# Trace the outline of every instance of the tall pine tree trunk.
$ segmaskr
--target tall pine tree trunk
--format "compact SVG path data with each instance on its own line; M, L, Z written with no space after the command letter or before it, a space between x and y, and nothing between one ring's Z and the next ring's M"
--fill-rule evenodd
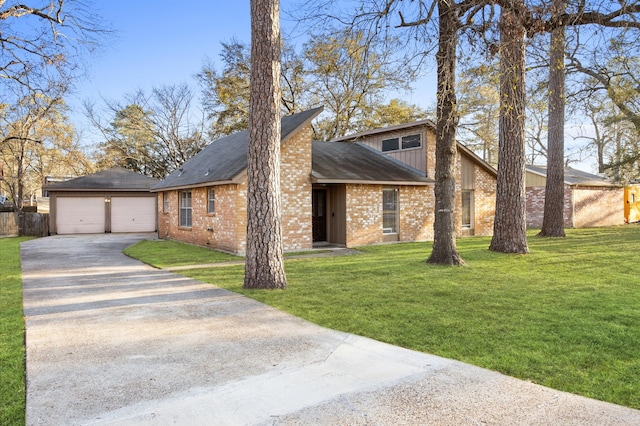
M564 133L565 111L565 28L561 26L551 31L549 79L548 140L547 175L546 179L544 212L542 228L538 236L565 237L564 222ZM566 9L565 0L554 0L554 13L561 15Z
M437 55L438 74L436 140L435 190L435 213L433 250L427 262L437 264L458 265L463 263L456 246L455 215L455 177L457 154L456 140L455 140L458 118L455 89L455 75L458 23L453 2L444 0L438 1L439 15L439 49Z
M496 199L496 211L494 225L494 234L489 248L493 251L508 253L528 253L526 234L525 163L525 112L525 30L523 20L524 0L513 0L508 6L502 8L500 19L500 103L498 169Z
M279 0L251 0L251 30L252 34L248 164L247 173L248 184L247 197L247 235L246 262L244 284L244 288L286 288L286 280L284 265L282 239L280 176L280 143L281 139L280 104L280 49Z

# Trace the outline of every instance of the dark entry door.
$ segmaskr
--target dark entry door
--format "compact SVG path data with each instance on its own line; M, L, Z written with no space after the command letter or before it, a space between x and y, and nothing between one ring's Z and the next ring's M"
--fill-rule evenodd
M312 192L312 217L313 237L313 241L327 241L326 201L326 190L318 190L314 189Z

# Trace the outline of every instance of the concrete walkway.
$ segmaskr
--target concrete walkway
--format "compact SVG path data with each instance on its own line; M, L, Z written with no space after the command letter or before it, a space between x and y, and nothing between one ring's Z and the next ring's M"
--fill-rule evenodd
M242 296L168 272L152 268L123 255L121 249L149 235L60 236L31 240L21 245L27 339L27 425L395 425L399 424L466 425L493 424L640 425L640 411L634 410L549 389L466 364L399 348L361 337L325 329Z

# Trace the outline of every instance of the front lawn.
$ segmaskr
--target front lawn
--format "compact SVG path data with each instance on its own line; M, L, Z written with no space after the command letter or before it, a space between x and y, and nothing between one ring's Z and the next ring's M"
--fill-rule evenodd
M507 255L488 252L489 238L459 239L458 248L468 265L454 268L429 265L424 262L430 251L431 243L392 244L359 248L365 254L337 257L286 260L288 289L284 291L242 290L243 266L189 270L183 274L251 297L324 326L357 334L405 347L463 361L557 389L640 409L640 250L640 226L630 225L625 227L569 231L566 239L543 239L530 234L529 242L531 251L530 255ZM184 244L179 250L185 255L195 248ZM162 251L163 242L153 243ZM159 257L170 258L174 254L166 253ZM128 253L136 257L135 246Z
M161 268L223 262L243 260L242 258L231 254L221 252L198 246L193 246L169 240L157 239L159 240L145 240L141 241L135 245L124 250L125 254L136 258L150 265Z
M0 238L0 397L0 425L23 425L25 421L25 373L24 326L20 256L20 243L29 238Z

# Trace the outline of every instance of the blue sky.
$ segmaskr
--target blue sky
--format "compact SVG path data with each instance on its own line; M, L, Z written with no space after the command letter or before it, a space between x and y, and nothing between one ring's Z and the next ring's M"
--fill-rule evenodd
M199 70L205 57L217 57L220 41L235 37L249 42L250 30L248 1L228 1L222 8L219 1L194 0L180 5L174 0L165 0L150 2L123 0L103 0L97 2L100 12L109 26L115 30L115 34L91 65L91 80L80 87L83 94L111 94L115 97L139 87L176 83L188 80Z
M122 101L126 95L141 89L148 93L154 86L187 83L197 89L193 76L201 69L203 62L207 57L219 64L220 43L234 38L250 43L250 19L249 0L194 0L180 4L174 0L141 1L137 0L95 0L96 8L115 33L103 49L91 60L88 79L78 82L76 93L67 100L72 110L70 116L84 143L89 144L100 141L84 116L82 103L88 100L100 103L102 97L114 101ZM435 104L435 65L432 65L422 80L416 83L412 93L399 93L390 95L425 108ZM301 0L281 0L281 25L286 33L296 25L287 19L288 14ZM582 164L573 166L590 171L592 167ZM566 141L569 146L573 141L568 136Z
M200 69L206 56L217 61L220 43L233 37L249 42L250 36L249 1L231 1L221 7L220 1L193 0L180 6L175 0L146 1L116 0L96 1L98 11L110 28L114 30L114 35L108 39L106 45L90 61L88 79L78 82L76 91L69 101L73 110L72 117L73 121L81 121L81 103L86 100L100 101L101 97L112 100L122 100L125 95L143 89L148 92L152 87L168 84L194 83L193 77Z
M101 52L95 55L90 64L88 79L77 83L77 92L68 100L72 110L71 119L84 137L90 137L91 130L83 116L82 102L86 100L93 100L99 103L101 97L117 101L140 88L148 92L152 87L186 82L195 86L194 76L201 68L206 57L219 64L220 43L234 38L250 43L250 13L248 0L225 1L217 0L194 0L180 4L173 0L145 1L133 0L101 0L95 2L98 11L115 33ZM425 107L435 102L435 88L427 79L417 85L418 89L413 94L397 94L409 102ZM281 0L281 24L285 32L296 24L287 20L287 11L296 6L297 0Z

